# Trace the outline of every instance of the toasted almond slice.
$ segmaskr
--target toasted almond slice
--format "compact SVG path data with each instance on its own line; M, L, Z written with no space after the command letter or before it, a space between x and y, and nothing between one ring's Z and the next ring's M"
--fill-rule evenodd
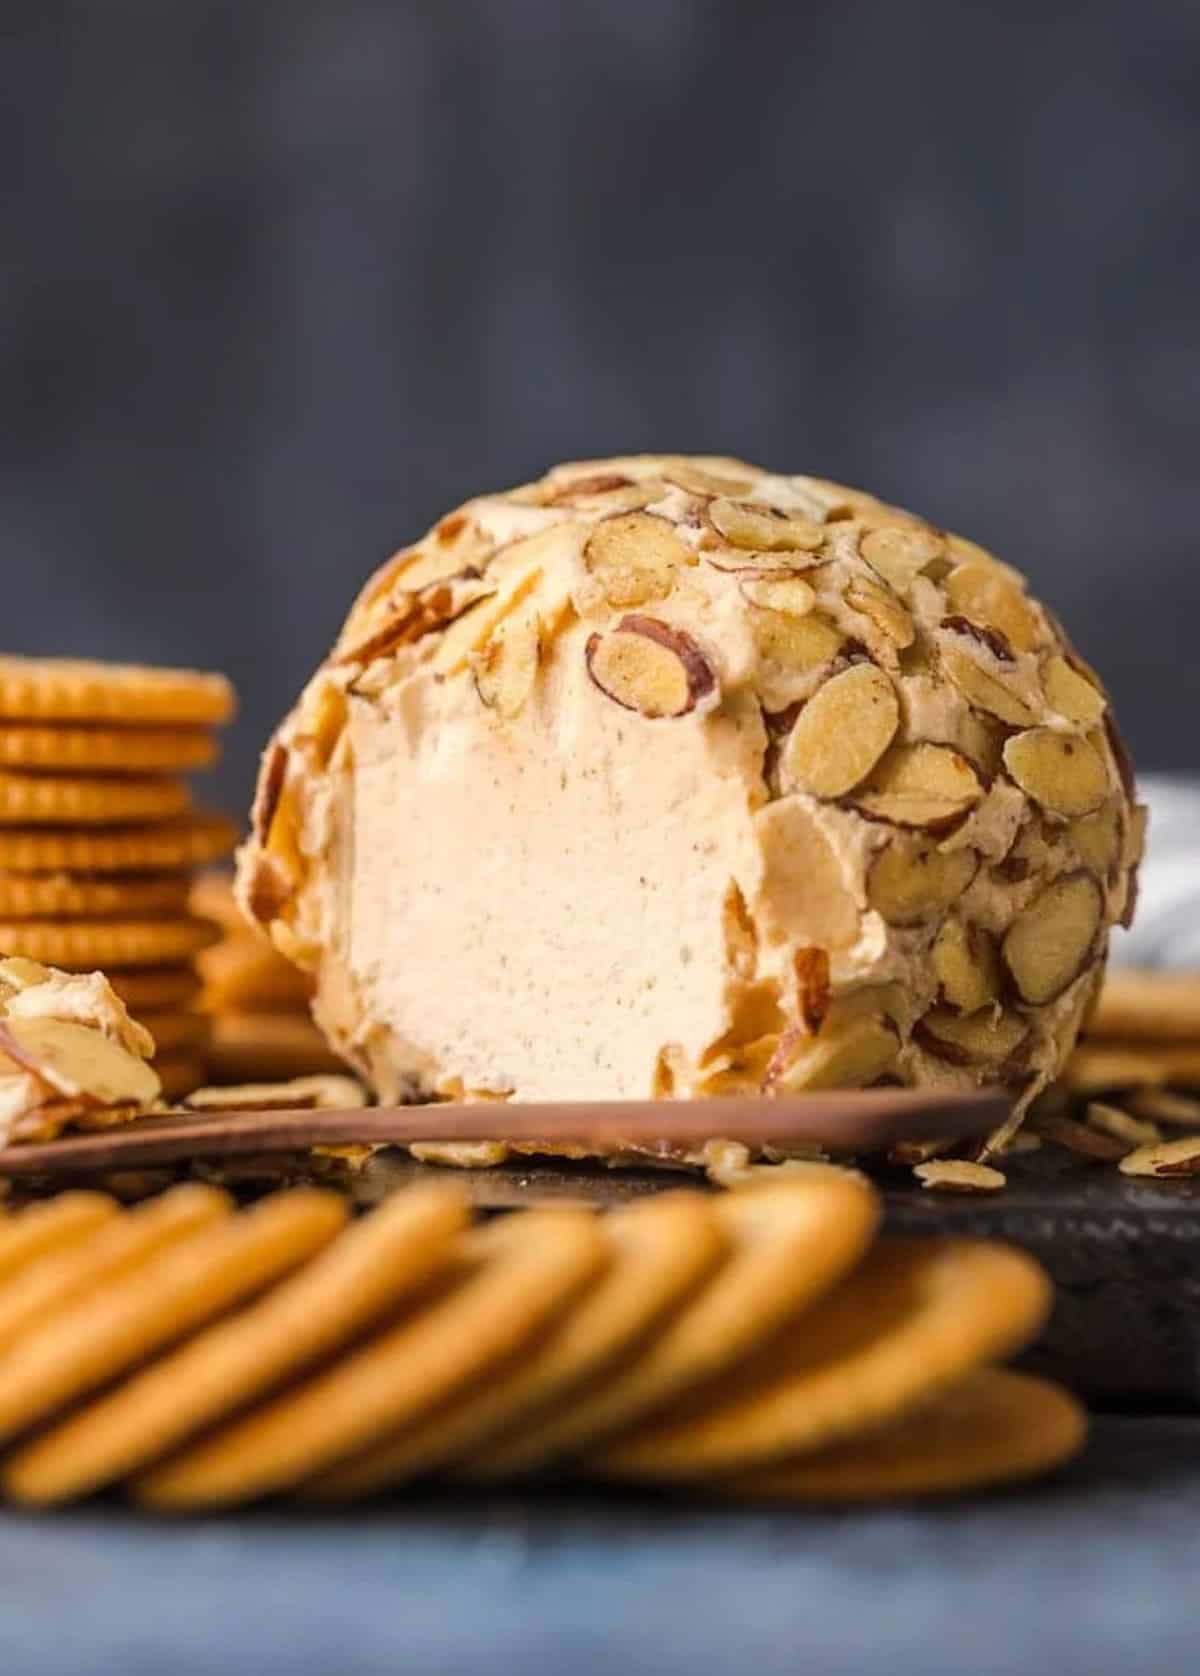
M9 1018L0 1023L0 1048L52 1088L69 1099L82 1099L100 1106L126 1105L147 1106L159 1096L160 1081L150 1065L94 1028L78 1022L49 1017Z
M1099 876L1106 877L1116 865L1120 855L1122 834L1119 808L1115 801L1110 801L1092 814L1073 821L1068 829L1068 836L1082 862Z
M899 724L899 703L892 681L872 663L859 663L829 678L805 705L786 742L781 757L781 772L786 785L825 799L840 797L866 778L890 743Z
M1121 1172L1133 1176L1144 1176L1162 1179L1185 1178L1200 1174L1200 1134L1138 1148L1122 1159L1118 1166Z
M932 960L944 1001L963 1014L974 1013L999 997L1002 980L1002 973L994 939L981 927L952 916L943 922L931 950Z
M801 571L809 571L820 568L825 562L819 552L796 549L775 551L744 549L731 546L703 547L702 555L706 563L723 572L737 574L747 577L786 577Z
M1003 755L1008 772L1026 794L1051 813L1071 818L1087 815L1097 810L1111 790L1104 760L1086 739L1039 727L1016 735L1006 742Z
M663 476L671 483L691 494L706 496L741 497L753 489L753 479L711 470L689 459L683 458L671 460L663 465Z
M1088 1124L1116 1140L1127 1143L1129 1147L1156 1145L1163 1140L1162 1132L1155 1123L1131 1115L1122 1109L1106 1102L1094 1100L1087 1102L1085 1116Z
M866 1016L841 1019L831 1015L815 1038L802 1029L785 1032L765 1078L764 1087L771 1094L786 1094L823 1089L862 1087L874 1081L892 1067L899 1052L899 1039L892 1025L877 1017Z
M867 617L884 636L898 648L903 649L911 645L916 637L911 615L890 589L858 577L849 582L844 597L849 608Z
M984 789L970 764L955 749L925 742L895 746L878 765L865 788L853 800L865 814L904 826L934 829L951 823L981 799Z
M543 573L540 567L532 566L507 578L500 589L473 606L449 625L443 634L432 662L433 672L444 679L468 668L471 654L483 646L502 619L518 605L540 581Z
M1008 1180L1002 1172L990 1166L965 1160L947 1160L920 1162L914 1168L913 1173L925 1189L966 1193L987 1193L1003 1190Z
M942 912L959 898L972 882L979 864L978 853L970 847L945 853L922 841L897 834L877 853L868 875L867 892L869 904L891 924L900 926L914 924L932 914Z
M938 638L939 655L945 673L969 703L1011 725L1027 727L1038 719L1033 710L1001 676L987 670L965 649L960 637L943 633Z
M634 606L665 598L671 592L677 571L693 562L693 553L667 521L640 511L604 520L595 527L584 548L583 561L586 569L598 579L608 603L614 607Z
M969 564L982 566L1006 579L1011 584L1021 591L1025 587L1026 579L1020 571L995 557L990 551L967 539L949 532L945 532L946 547L950 557L958 564Z
M710 521L719 534L735 547L769 552L796 549L812 551L819 549L824 538L823 527L804 517L792 516L765 504L721 497L712 501L708 509Z
M695 641L683 631L654 618L628 614L611 633L591 635L586 646L587 670L595 685L613 701L650 719L681 717L702 702L716 699L718 692L716 673Z
M482 702L507 720L518 714L531 694L537 679L541 649L540 624L537 612L531 605L527 605L501 621L480 650L470 656L476 689Z
M953 1064L968 1065L982 1064L993 1067L1011 1059L1023 1045L1029 1033L1029 1022L1012 1011L994 1016L991 1010L964 1016L940 1005L932 1009L918 1022L914 1034L929 1051Z
M1119 1160L1129 1149L1125 1143L1062 1112L1056 1111L1039 1111L1031 1120L1039 1133L1047 1140L1079 1156L1110 1163Z
M1050 708L1076 725L1091 728L1101 721L1107 707L1107 701L1103 693L1080 673L1062 655L1055 655L1048 659L1042 670L1042 688Z
M753 612L750 626L760 655L766 662L777 665L790 674L811 675L833 661L843 649L843 637L828 619L815 610L799 618L784 612L771 610Z
M1016 651L1032 651L1043 639L1043 627L1037 612L1017 585L991 565L968 562L957 566L948 574L944 585L947 599L953 611L987 627L998 630Z
M902 596L907 594L913 580L946 551L943 539L932 529L902 525L886 525L869 529L859 540L859 553L885 581Z
M1012 923L1001 944L1005 963L1024 999L1041 1006L1056 998L1081 974L1095 951L1103 914L1104 896L1094 876L1084 870L1059 878L1038 895Z
M804 617L813 607L816 596L811 586L801 577L791 574L745 576L739 585L740 591L750 604L759 608L788 614L795 617Z

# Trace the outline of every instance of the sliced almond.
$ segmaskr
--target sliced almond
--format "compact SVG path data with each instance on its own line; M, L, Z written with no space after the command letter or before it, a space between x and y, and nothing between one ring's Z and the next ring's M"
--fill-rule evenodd
M872 663L859 663L831 677L804 706L786 742L781 757L781 770L785 784L826 800L842 796L865 778L890 744L899 724L899 704L893 682Z
M1055 999L1080 975L1094 954L1103 916L1103 894L1094 876L1084 870L1057 879L1036 897L1014 921L1003 938L1002 949L1004 961L1022 997L1032 1004L1043 1005Z
M814 674L837 658L844 644L843 637L828 619L815 610L799 618L787 612L767 610L754 612L750 625L759 654L767 662L778 666L787 674L802 676Z
M824 530L820 525L805 517L792 515L762 503L720 497L711 502L707 512L712 525L725 540L736 547L767 552L798 549L812 551L819 549L824 539Z
M446 628L432 660L432 669L437 676L445 678L469 668L471 655L483 646L502 619L520 603L541 581L543 573L540 567L535 566L508 577L498 591L473 606Z
M126 1105L147 1106L158 1097L161 1087L158 1076L147 1063L96 1029L78 1022L53 1017L7 1018L0 1026L0 1049L56 1091L71 1100L83 1099L100 1106Z
M953 917L944 922L932 946L931 955L943 1002L964 1014L974 1013L998 998L1002 985L1002 969L994 940L984 928Z
M703 559L712 567L723 572L747 576L788 576L800 571L810 571L821 567L825 561L818 552L797 549L774 552L752 549L742 549L730 546L703 548Z
M945 673L969 703L1011 725L1029 727L1037 718L1034 711L1002 675L986 670L978 660L967 651L957 636L943 633L938 638L939 657Z
M1081 861L1098 876L1107 877L1116 865L1121 853L1122 833L1120 812L1116 803L1111 800L1092 814L1073 821L1068 828L1068 837Z
M957 751L945 746L921 742L894 747L879 763L866 787L853 800L865 814L904 826L935 829L952 823L982 798L983 788L971 765Z
M1051 709L1078 726L1089 728L1100 722L1107 707L1107 701L1103 693L1080 673L1062 655L1055 655L1048 659L1042 670L1042 686L1047 702Z
M852 580L845 591L845 602L849 608L867 617L881 633L900 650L911 645L915 637L915 631L911 615L890 589L859 577Z
M482 703L507 720L519 713L532 692L537 679L541 652L540 622L536 610L527 605L501 621L481 649L470 657L476 690Z
M914 1034L927 1050L953 1064L968 1066L975 1065L1000 1066L1013 1059L1028 1038L1030 1026L1026 1020L1014 1012L995 1013L991 1009L964 1016L942 1005L928 1011L915 1027Z
M1008 1180L1001 1171L990 1166L966 1160L932 1160L915 1166L913 1173L926 1189L964 1193L988 1193L1003 1190Z
M1085 1116L1088 1124L1114 1139L1126 1143L1128 1148L1158 1144L1164 1139L1156 1123L1137 1118L1120 1108L1106 1102L1093 1100L1086 1103Z
M1026 580L1020 571L995 557L991 552L974 542L950 532L944 532L947 551L956 564L968 564L981 565L1000 575L1019 589L1023 589Z
M785 574L766 576L745 576L738 586L749 603L758 608L785 613L795 617L803 617L813 608L816 596L811 586L800 576Z
M716 672L691 636L655 618L629 614L609 633L591 635L586 648L587 669L596 687L617 703L650 719L675 718L694 710L699 703L717 698Z
M1043 626L1038 613L1017 584L997 569L995 565L968 562L955 567L944 580L945 593L952 610L978 623L1001 632L1012 647L1018 651L1031 651L1040 643L1044 635Z
M835 1024L830 1018L816 1037L798 1029L784 1033L763 1085L773 1095L823 1089L867 1086L890 1069L899 1054L899 1039L891 1024L874 1017L856 1017Z
M932 529L903 525L886 525L868 530L859 540L859 553L885 581L902 596L906 596L914 578L945 553L945 545L941 536Z
M638 511L609 519L597 523L584 548L583 559L586 570L597 579L609 604L614 607L638 605L667 597L673 587L677 572L694 561L693 553L668 521Z
M971 847L945 853L922 841L897 833L875 856L867 880L868 903L891 924L901 926L914 924L931 915L942 912L959 899L974 877L979 864L978 854Z
M706 496L739 497L753 490L753 483L751 479L708 469L689 459L673 459L663 465L663 475L671 483L691 494Z
M1105 761L1086 739L1039 727L1015 735L1006 742L1003 753L1006 768L1016 782L1034 801L1051 813L1070 818L1085 816L1099 808L1111 790Z
M1138 1148L1123 1158L1118 1166L1121 1172L1133 1176L1142 1176L1163 1179L1178 1179L1200 1175L1200 1135Z

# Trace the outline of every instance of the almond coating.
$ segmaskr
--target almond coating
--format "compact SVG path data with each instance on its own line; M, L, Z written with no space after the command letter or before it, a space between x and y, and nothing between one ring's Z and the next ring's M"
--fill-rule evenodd
M464 503L377 572L354 605L340 639L265 755L259 821L240 858L240 899L283 952L316 979L315 1015L333 1046L384 1099L573 1099L762 1092L848 1084L1008 1081L1026 1103L1066 1062L1115 924L1129 911L1143 822L1105 693L1016 570L967 539L823 479L771 474L735 459L631 456L556 467L537 483Z

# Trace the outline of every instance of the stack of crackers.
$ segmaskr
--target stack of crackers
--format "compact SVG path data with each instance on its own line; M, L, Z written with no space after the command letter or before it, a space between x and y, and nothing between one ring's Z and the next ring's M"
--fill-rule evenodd
M261 928L245 919L236 903L229 874L214 869L197 877L191 894L191 912L219 927L219 940L200 954L197 963L204 985L199 1005L212 1021L209 1054L210 1075L216 1083L275 1082L345 1070L342 1061L332 1052L311 1017L312 980L277 952Z
M179 1511L234 1505L283 1492L326 1503L348 1501L434 1475L481 1485L548 1474L654 1484L737 1499L838 1502L973 1489L1045 1472L1076 1452L1086 1431L1082 1410L1059 1386L996 1366L1035 1336L1050 1306L1049 1281L1033 1259L1004 1244L962 1240L877 1240L880 1199L863 1177L824 1165L797 1165L727 1194L664 1191L601 1214L571 1206L535 1206L475 1227L460 1189L439 1183L410 1187L355 1221L343 1197L312 1186L273 1193L242 1212L215 1186L182 1185L126 1211L100 1192L68 1192L0 1220L0 1493L27 1504L53 1505L117 1484L142 1506Z
M188 905L191 869L229 854L237 834L226 818L194 808L185 775L211 766L219 754L215 731L234 714L234 693L224 676L184 670L5 656L0 657L0 953L21 955L70 972L100 969L153 1036L158 1050L155 1063L168 1097L177 1095L205 1080L208 1022L194 1005L199 988L194 959L216 934Z

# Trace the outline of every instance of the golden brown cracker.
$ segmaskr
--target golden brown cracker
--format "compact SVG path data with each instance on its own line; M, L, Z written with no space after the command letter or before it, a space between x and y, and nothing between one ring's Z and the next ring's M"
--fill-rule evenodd
M199 1053L181 1050L167 1052L157 1055L153 1061L153 1067L160 1080L163 1098L168 1101L177 1101L185 1097L204 1084L209 1076L209 1064L206 1056Z
M255 942L267 940L260 929L248 922L242 914L234 895L232 874L224 868L210 868L196 875L191 882L191 911L200 917L211 919L230 935L244 936Z
M215 1188L186 1183L132 1211L112 1218L80 1239L29 1262L0 1286L0 1354L7 1350L20 1334L63 1307L153 1260L170 1245L208 1223L232 1212L232 1202Z
M199 1012L175 1011L143 1011L137 1019L150 1033L159 1052L173 1052L204 1048L210 1035L211 1022L207 1015Z
M581 1449L652 1412L696 1384L742 1364L763 1339L834 1286L866 1250L878 1226L880 1206L877 1194L864 1180L846 1171L829 1171L746 1188L714 1199L714 1211L731 1250L727 1259L695 1297L687 1301L638 1354L561 1412L546 1416L470 1456L463 1469L467 1476L492 1478L530 1472Z
M186 670L73 659L37 658L10 655L0 657L0 717L17 721L59 721L215 725L228 722L235 711L233 687L223 675Z
M220 753L216 736L204 727L119 727L22 724L9 721L0 726L0 764L5 768L115 774L184 773L210 768Z
M194 1001L200 990L200 982L192 963L157 967L125 969L113 967L107 969L105 975L114 991L137 1018L144 1011L179 1009Z
M104 826L162 820L182 815L190 806L190 794L185 781L164 777L87 777L0 771L0 824L15 826Z
M986 1363L1016 1351L1042 1325L1052 1297L1047 1276L1031 1258L1014 1248L990 1242L947 1239L881 1242L849 1278L725 1376L692 1391L677 1410L642 1425L589 1457L587 1467L609 1477L672 1480L727 1474L767 1461L820 1448L886 1423Z
M277 1281L330 1242L344 1224L347 1208L339 1195L303 1187L274 1195L244 1213L192 1234L149 1266L143 1264L114 1284L53 1314L37 1329L25 1332L0 1360L0 1437L9 1439L48 1420L69 1405ZM19 1480L0 1477L0 1484L20 1496Z
M725 1243L706 1197L685 1190L658 1195L612 1211L600 1224L613 1254L607 1268L575 1305L554 1323L538 1343L524 1348L512 1364L489 1372L487 1381L397 1437L388 1439L321 1477L306 1492L315 1500L347 1500L436 1470L549 1406L567 1403L580 1385L638 1346L675 1305L710 1273L724 1254Z
M1114 1039L1129 1043L1173 1041L1194 1044L1200 1043L1200 973L1109 967L1087 1030L1089 1037L1109 1041Z
M329 1073L272 1083L255 1083L197 1088L184 1102L188 1110L197 1112L319 1110L343 1109L348 1111L368 1105L367 1092L357 1080L348 1076Z
M7 954L21 956L70 971L87 971L111 967L159 966L185 960L212 940L216 930L207 921L184 916L173 919L134 919L54 921L0 921L0 946Z
M56 1251L71 1247L93 1235L120 1212L117 1203L106 1195L88 1191L70 1191L49 1200L34 1203L0 1223L0 1284L20 1273L28 1265Z
M328 1369L199 1442L134 1486L139 1501L166 1509L227 1505L278 1492L426 1416L459 1391L520 1351L604 1264L608 1249L597 1219L586 1212L532 1209L490 1224L461 1243L462 1260L450 1280L425 1302Z
M42 1435L13 1458L8 1476L22 1500L45 1504L79 1496L136 1471L353 1340L405 1300L450 1260L455 1240L469 1217L465 1198L447 1187L417 1187L398 1194L353 1226L298 1271L238 1313L211 1326Z
M233 1012L260 1013L297 1013L308 1022L308 1009L313 990L312 978L287 961L266 939L245 933L227 936L203 953L198 962L198 969L204 981L204 1007L214 1014Z
M0 918L10 920L134 918L151 915L180 916L187 912L188 899L186 874L170 873L103 877L62 873L36 874L0 874Z
M86 829L0 826L0 871L21 873L66 872L124 873L128 872L184 869L218 860L232 851L237 839L237 829L226 816L207 811L194 811L167 821L127 827L97 827Z
M299 1076L345 1071L344 1061L330 1049L318 1027L306 1016L254 1012L222 1014L214 1018L209 1057L213 1082L283 1081Z
M1116 1090L1160 1088L1168 1084L1200 1089L1200 1044L1191 1045L1178 1041L1146 1041L1105 1039L1079 1044L1061 1074L1064 1085L1074 1095L1088 1095Z
M854 1503L959 1494L1036 1477L1065 1463L1083 1447L1087 1432L1087 1413L1069 1393L1056 1383L1003 1369L983 1369L882 1429L807 1456L773 1462L736 1477L705 1482L703 1491L747 1501L821 1503Z

